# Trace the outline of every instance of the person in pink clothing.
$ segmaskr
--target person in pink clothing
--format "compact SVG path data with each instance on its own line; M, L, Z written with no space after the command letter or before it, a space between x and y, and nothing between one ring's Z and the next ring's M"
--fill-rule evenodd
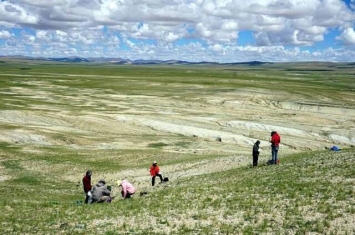
M123 199L131 198L133 194L135 194L136 191L133 185L126 180L122 180L122 182L118 185L122 187L122 189L121 194Z

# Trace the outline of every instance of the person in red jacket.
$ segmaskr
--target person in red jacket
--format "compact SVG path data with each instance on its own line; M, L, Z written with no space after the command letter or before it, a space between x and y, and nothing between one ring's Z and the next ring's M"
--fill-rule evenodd
M158 166L156 161L155 160L150 168L150 174L152 177L152 186L156 185L155 184L155 179L157 175L160 179L162 183L163 181L163 179L161 173L160 175L160 171L159 166Z
M90 204L92 201L92 195L91 191L92 187L91 182L92 171L90 170L88 170L82 180L83 184L83 188L86 195L85 202L85 204Z
M271 134L271 140L270 138L271 148L272 159L271 163L273 164L277 164L278 162L278 155L279 145L281 141L280 135L275 131L272 131Z

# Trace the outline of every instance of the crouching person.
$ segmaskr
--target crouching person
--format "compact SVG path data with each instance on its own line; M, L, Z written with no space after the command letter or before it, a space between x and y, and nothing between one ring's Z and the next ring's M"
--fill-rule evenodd
M105 180L102 179L93 187L92 192L92 201L93 203L97 202L98 203L107 202L111 202L111 192L106 185L106 184Z
M123 181L119 183L119 180L118 182L120 187L121 185L122 189L121 194L123 199L131 198L133 194L135 194L136 191L133 185L126 180L121 180Z

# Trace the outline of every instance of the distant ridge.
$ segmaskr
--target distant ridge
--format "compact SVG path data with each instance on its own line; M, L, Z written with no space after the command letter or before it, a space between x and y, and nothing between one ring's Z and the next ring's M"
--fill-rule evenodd
M132 60L119 58L93 57L86 58L82 57L48 57L50 58L42 57L32 57L22 56L0 56L0 58L6 58L26 60L49 61L61 62L74 63L108 63L122 65L126 65L130 64L135 65L237 65L256 66L260 66L266 64L274 64L271 62L265 62L257 61L243 62L223 63L203 61L197 62L193 62L178 60L143 60L145 59Z

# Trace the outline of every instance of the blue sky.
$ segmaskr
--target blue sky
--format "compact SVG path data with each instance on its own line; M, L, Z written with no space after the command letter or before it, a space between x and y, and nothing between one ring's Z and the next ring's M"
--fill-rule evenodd
M355 0L190 0L21 0L0 0L0 56L19 55L39 57L57 57L70 56L136 59L182 60L191 61L239 62L256 60L267 61L355 61Z

